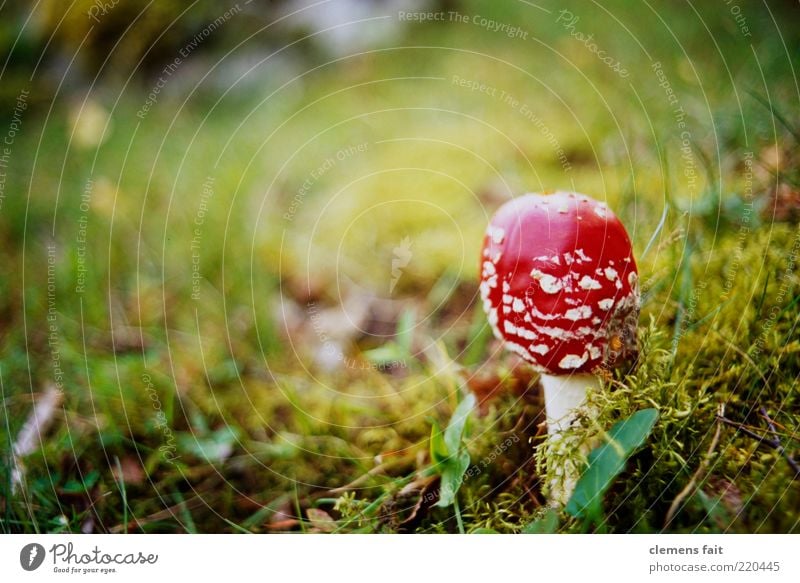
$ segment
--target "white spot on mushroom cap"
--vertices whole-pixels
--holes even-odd
[[[530,352],[542,355],[546,355],[550,349],[546,344],[531,344],[529,347]]]
[[[482,281],[479,287],[480,292],[482,299],[487,300],[491,292],[490,291],[490,287],[487,281]]]
[[[556,313],[546,313],[542,312],[534,305],[530,308],[529,313],[533,314],[537,319],[546,321],[556,319],[560,317],[560,315]]]
[[[490,224],[487,228],[487,234],[491,239],[493,243],[498,245],[502,243],[505,237],[505,231],[503,228],[495,226]]]
[[[587,348],[589,352],[591,359],[596,359],[600,358],[601,354],[601,350],[593,345],[588,345]]]
[[[530,354],[525,347],[517,343],[510,341],[505,342],[505,347],[513,352],[517,353],[519,355],[524,358],[531,358]]]
[[[608,311],[612,306],[614,302],[614,298],[608,298],[598,301],[598,306],[601,310]]]
[[[532,258],[534,261],[538,261],[552,263],[560,266],[560,257],[557,255],[547,256],[549,255],[543,255]]]
[[[532,330],[530,330],[521,326],[517,326],[517,335],[523,338],[530,340],[535,340],[539,336]]]
[[[606,278],[610,281],[615,281],[618,277],[618,273],[615,268],[609,267],[605,267],[604,271]]]
[[[545,293],[552,294],[558,293],[563,287],[561,280],[549,274],[543,273],[540,269],[535,269],[531,271],[531,276],[538,281],[541,288]]]
[[[503,281],[502,288],[503,293],[508,293],[508,292],[510,289],[510,285],[508,281]]]
[[[591,261],[591,258],[589,257],[585,254],[583,249],[575,249],[575,255],[579,258],[575,260],[579,262],[578,263]]]
[[[564,316],[564,317],[570,320],[575,321],[588,318],[592,316],[592,310],[590,306],[585,305],[580,307],[568,309]]]
[[[508,295],[507,293],[502,296],[502,302],[505,304],[511,304],[513,300],[513,298],[509,293]]]
[[[513,302],[512,307],[514,311],[520,313],[524,311],[525,309],[525,305],[523,301],[518,298],[515,298]]]
[[[544,326],[534,325],[534,328],[540,333],[550,337],[558,339],[563,340],[571,339],[574,335],[573,333],[567,330],[560,328]]]
[[[506,334],[518,336],[525,339],[530,340],[534,340],[539,336],[532,330],[530,330],[521,326],[517,326],[512,322],[506,319],[503,324],[504,331]]]
[[[572,369],[577,368],[583,365],[588,359],[588,353],[584,352],[582,356],[571,354],[564,356],[559,363],[559,367],[563,369]]]
[[[583,289],[588,290],[601,289],[602,285],[598,281],[587,275],[584,275],[580,281],[579,286]]]

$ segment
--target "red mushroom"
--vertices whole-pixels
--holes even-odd
[[[529,194],[508,202],[498,210],[487,228],[482,254],[480,290],[484,308],[496,337],[504,341],[506,347],[530,363],[541,375],[549,436],[556,439],[575,419],[576,410],[586,401],[588,391],[602,388],[600,371],[620,365],[637,353],[636,327],[639,313],[638,273],[628,234],[619,219],[603,204],[585,195],[569,192],[556,192],[551,194]],[[560,498],[569,495],[574,477],[568,479]]]

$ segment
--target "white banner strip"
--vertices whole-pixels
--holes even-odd
[[[613,581],[748,581],[757,582],[800,581],[800,537],[781,535],[435,535],[141,535],[7,535],[0,537],[0,572],[4,581],[96,580],[114,582],[170,581],[180,577],[187,581],[317,581],[345,583],[384,581],[532,582]]]

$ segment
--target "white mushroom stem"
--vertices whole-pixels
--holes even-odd
[[[568,444],[560,444],[562,434],[575,420],[578,409],[585,404],[589,391],[601,389],[602,385],[600,378],[592,374],[552,375],[542,374],[541,381],[544,393],[548,432],[553,452],[558,453],[559,444],[563,447]],[[580,468],[572,464],[568,464],[549,473],[554,476],[549,485],[549,495],[551,503],[555,506],[563,506],[568,502],[579,476]],[[557,455],[558,459],[563,460],[565,456]]]
[[[602,386],[599,377],[589,374],[560,375],[558,376],[542,374],[541,381],[544,391],[548,432],[550,436],[561,433],[571,425],[575,418],[576,410],[585,403],[590,390],[599,390]]]

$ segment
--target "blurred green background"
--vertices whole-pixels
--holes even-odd
[[[466,528],[518,532],[545,510],[533,449],[541,440],[541,404],[533,375],[492,340],[476,297],[478,257],[484,225],[501,202],[526,191],[572,189],[608,202],[630,230],[644,284],[641,367],[610,385],[604,423],[641,407],[657,406],[662,413],[653,438],[606,497],[604,523],[587,526],[562,515],[559,531],[796,532],[800,492],[790,460],[797,451],[799,344],[797,336],[800,98],[795,67],[800,43],[796,2],[549,2],[485,1],[179,2],[7,2],[0,7],[1,74],[0,195],[0,375],[2,398],[0,517],[4,531],[145,532],[224,531],[455,532],[454,510],[433,508],[426,497],[436,484],[424,478],[431,422],[446,423],[466,386],[482,399],[467,441],[473,463],[480,464],[509,434],[519,438],[459,492]],[[736,429],[769,432],[764,407],[784,453]],[[667,525],[668,508],[701,469],[702,474]],[[729,423],[709,450],[722,403]]]

